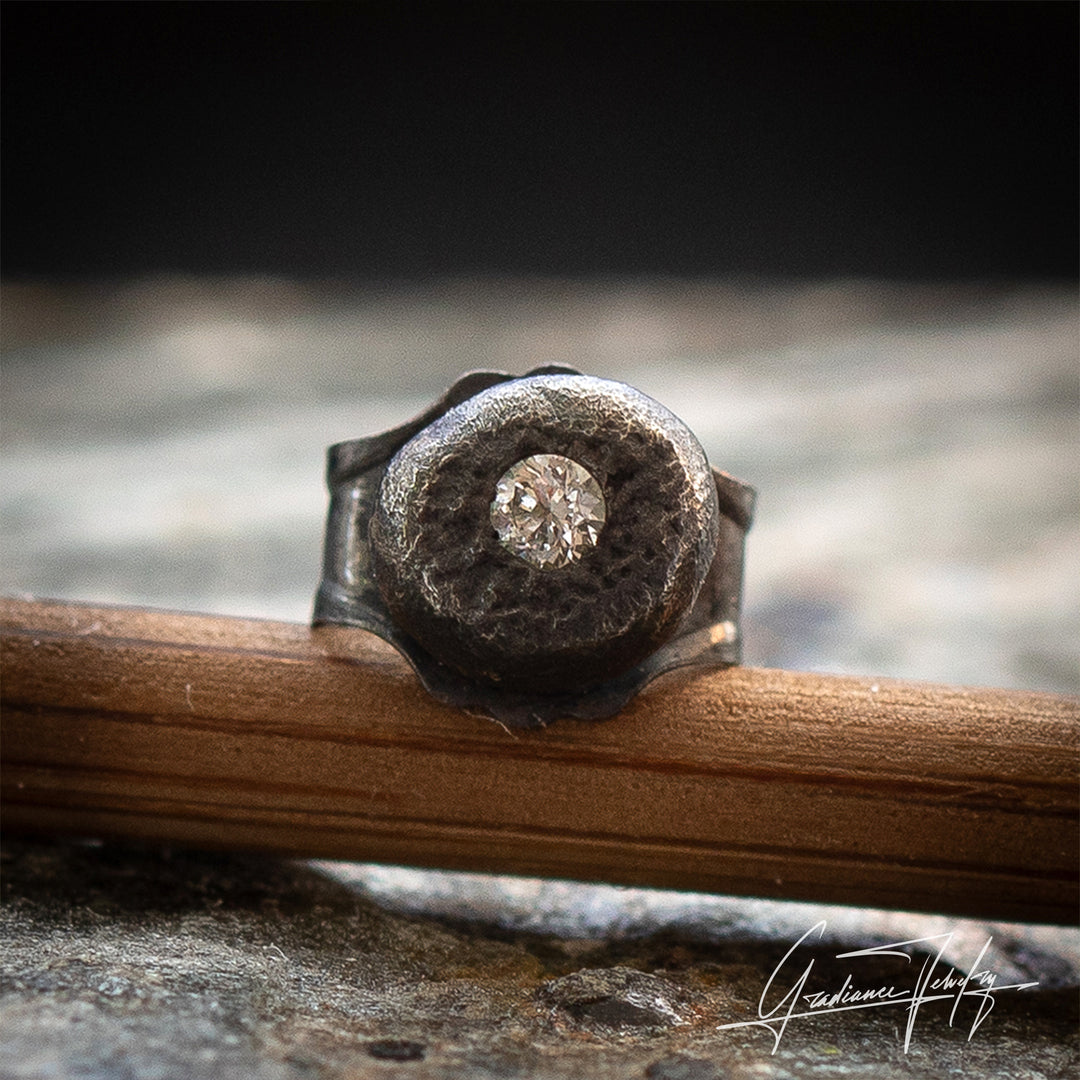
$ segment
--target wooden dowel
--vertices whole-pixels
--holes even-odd
[[[1043,922],[1074,923],[1080,906],[1077,765],[1080,701],[1053,695],[743,668],[665,676],[606,723],[562,721],[543,731],[517,732],[431,701],[393,649],[362,631],[143,610],[9,600],[0,603],[3,656],[2,798],[5,828],[92,834],[426,866],[528,874]]]

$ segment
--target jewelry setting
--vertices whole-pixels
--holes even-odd
[[[570,367],[544,367],[519,377],[497,372],[470,372],[420,417],[387,433],[332,446],[328,453],[329,512],[322,580],[312,623],[360,626],[389,641],[409,660],[431,695],[448,704],[479,710],[510,726],[536,726],[560,717],[597,718],[615,713],[657,674],[688,664],[737,664],[744,539],[752,516],[754,489],[711,467],[691,431],[663,406],[625,384],[583,375]]]

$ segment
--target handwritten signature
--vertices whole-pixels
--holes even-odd
[[[948,1024],[953,1026],[960,1003],[967,998],[975,1003],[975,1014],[968,1031],[969,1041],[993,1009],[996,994],[1008,991],[1020,991],[1039,985],[1035,982],[998,985],[996,973],[979,967],[993,938],[989,936],[967,974],[958,973],[954,967],[945,968],[941,961],[953,938],[952,932],[836,954],[836,959],[882,956],[902,957],[910,963],[915,958],[903,949],[921,947],[928,950],[913,988],[890,985],[859,987],[849,972],[839,989],[831,991],[807,991],[806,986],[816,963],[812,957],[794,981],[788,982],[789,974],[797,971],[801,962],[796,955],[807,940],[816,935],[820,940],[827,926],[823,919],[806,932],[788,951],[769,977],[758,1001],[758,1019],[720,1025],[719,1030],[758,1026],[769,1030],[774,1040],[772,1054],[776,1052],[790,1021],[838,1012],[880,1007],[903,1006],[907,1010],[904,1050],[907,1054],[920,1008],[931,1002],[952,1001]]]

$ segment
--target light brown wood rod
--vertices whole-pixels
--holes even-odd
[[[743,668],[663,677],[618,716],[602,723],[563,721],[541,732],[509,732],[493,722],[433,703],[392,648],[361,631],[69,603],[2,600],[2,795],[4,828],[68,832],[426,866],[539,875],[1045,922],[1074,923],[1080,906],[1077,765],[1080,701],[1053,695]]]

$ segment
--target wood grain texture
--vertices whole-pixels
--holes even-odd
[[[602,723],[564,721],[540,732],[508,732],[496,723],[433,703],[392,648],[362,631],[122,608],[5,599],[0,605],[3,654],[3,826],[438,867],[551,876],[1043,922],[1074,922],[1080,905],[1077,767],[1080,701],[1053,695],[741,668],[670,676],[657,681],[619,716]]]

